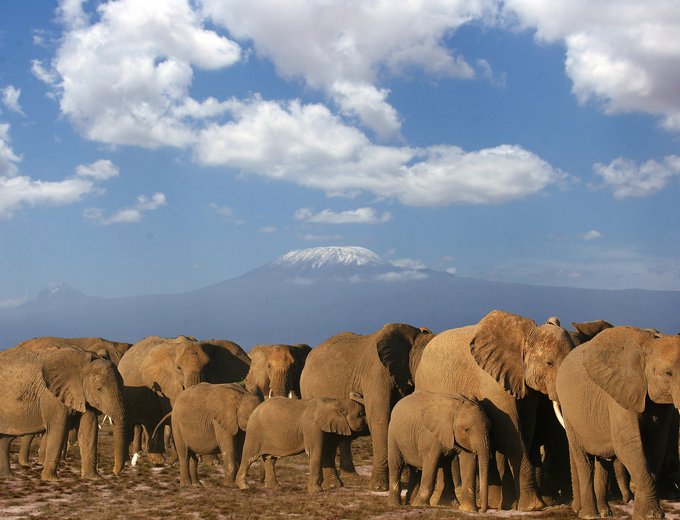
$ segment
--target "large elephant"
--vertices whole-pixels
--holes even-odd
[[[463,469],[460,509],[469,512],[477,512],[476,496],[476,478],[475,457],[478,462],[481,511],[485,512],[487,508],[489,462],[490,458],[490,421],[478,402],[459,396],[442,395],[418,390],[396,403],[392,412],[388,433],[388,451],[390,484],[389,501],[391,505],[401,505],[400,477],[405,464],[410,466],[407,498],[411,496],[410,505],[428,505],[433,492],[437,469],[445,463],[450,467],[452,456],[458,455]],[[413,498],[415,468],[423,469],[417,497]]]
[[[132,425],[141,425],[149,436],[155,427],[165,415],[171,411],[174,401],[182,390],[201,382],[220,383],[236,382],[244,379],[248,371],[248,357],[237,344],[224,340],[214,340],[200,341],[183,335],[173,339],[150,336],[133,345],[123,357],[119,365],[119,369],[124,382],[124,393],[130,408],[130,420]],[[164,461],[162,431],[152,438],[149,438],[149,461],[159,463]],[[133,444],[133,452],[138,453],[142,450],[137,429]]]
[[[648,331],[629,327],[614,327],[599,333],[594,339],[577,347],[564,360],[559,370],[556,388],[569,441],[574,491],[573,509],[583,518],[595,518],[599,516],[593,489],[593,457],[608,459],[615,457],[626,467],[636,484],[633,518],[662,518],[663,514],[657,497],[655,479],[660,469],[666,447],[672,415],[680,404],[680,336],[660,336]]]
[[[114,364],[95,355],[77,348],[64,347],[41,351],[32,351],[18,346],[0,352],[0,476],[10,476],[9,457],[9,445],[16,436],[45,432],[46,443],[44,464],[41,476],[42,480],[56,480],[62,447],[69,429],[75,422],[79,422],[78,438],[81,456],[81,474],[83,478],[98,478],[96,452],[98,429],[97,412],[111,416],[114,427],[114,474],[122,472],[127,454],[126,437],[127,415],[124,401],[122,380]]]
[[[276,344],[272,345],[259,345],[252,348],[249,354],[251,361],[250,368],[245,380],[246,387],[251,391],[258,390],[266,397],[300,395],[300,378],[307,356],[311,350],[310,346],[303,344],[291,345]]]
[[[377,490],[387,490],[388,484],[387,449],[387,434],[389,419],[392,408],[399,398],[412,392],[415,369],[423,348],[434,336],[430,330],[405,324],[391,323],[368,335],[362,335],[345,332],[332,337],[313,349],[307,358],[300,382],[302,398],[322,397],[344,399],[351,391],[364,395],[367,420],[371,436],[373,452],[373,469],[370,486]],[[332,470],[330,474],[337,486],[343,484]]]
[[[37,337],[23,342],[16,346],[29,350],[37,352],[56,349],[65,347],[69,348],[74,346],[86,351],[94,353],[103,358],[110,361],[117,366],[122,357],[133,344],[128,343],[112,341],[97,337],[66,338],[52,337]],[[21,438],[21,446],[19,452],[19,464],[24,466],[29,465],[29,456],[31,445],[35,435],[28,435]],[[76,427],[69,432],[68,444],[72,444],[77,437],[77,424]],[[45,438],[42,439],[39,462],[42,464],[44,458]]]
[[[537,325],[534,321],[517,315],[496,310],[489,313],[476,325],[446,331],[439,334],[430,342],[424,352],[415,377],[416,389],[439,393],[457,393],[480,402],[491,421],[495,448],[507,457],[513,477],[518,509],[524,511],[543,509],[545,505],[538,495],[536,487],[535,470],[528,456],[527,447],[531,445],[536,416],[537,392],[547,394],[552,400],[556,400],[555,381],[559,365],[574,345],[568,333],[562,328],[552,324]],[[498,488],[496,487],[491,507],[498,507]]]
[[[614,326],[612,324],[604,320],[592,320],[594,321],[582,322],[572,322],[572,326],[576,329],[569,332],[575,345],[577,346],[593,339],[596,335],[605,330]]]

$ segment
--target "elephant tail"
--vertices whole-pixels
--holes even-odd
[[[156,434],[158,429],[171,417],[172,411],[168,413],[167,413],[159,422],[154,429],[152,434],[151,434],[150,438],[153,438]]]

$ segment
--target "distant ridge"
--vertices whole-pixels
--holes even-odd
[[[680,291],[596,290],[495,282],[461,277],[439,271],[398,266],[365,248],[354,246],[309,248],[291,251],[240,276],[182,294],[108,298],[86,295],[67,285],[50,287],[33,299],[13,308],[0,309],[0,347],[7,347],[29,338],[50,335],[67,337],[98,336],[115,340],[134,342],[148,335],[175,336],[182,334],[205,338],[230,338],[248,349],[257,344],[274,343],[306,343],[314,345],[341,331],[368,333],[388,322],[405,322],[437,331],[473,323],[493,309],[501,309],[529,317],[540,323],[554,314],[566,325],[573,321],[604,319],[612,323],[656,328],[663,332],[675,334],[680,331]]]

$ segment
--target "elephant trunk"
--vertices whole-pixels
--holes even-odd
[[[123,471],[125,463],[128,457],[128,439],[126,427],[127,427],[127,422],[124,415],[122,414],[116,416],[111,416],[113,427],[114,464],[113,473],[117,475]]]
[[[196,385],[202,381],[201,373],[199,370],[193,371],[187,371],[184,375],[183,385],[184,389],[188,388],[192,386]]]
[[[288,382],[288,370],[284,369],[280,369],[273,372],[270,378],[270,397],[281,396],[288,396],[289,390],[290,390]]]
[[[486,512],[488,507],[488,479],[490,455],[489,443],[488,439],[484,439],[479,444],[475,451],[478,459],[479,480],[480,494],[480,512]]]

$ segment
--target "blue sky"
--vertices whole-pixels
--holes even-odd
[[[400,264],[449,271],[462,276],[504,281],[578,287],[680,290],[680,9],[674,1],[496,0],[454,1],[266,0],[42,1],[0,2],[0,307],[17,305],[53,284],[67,283],[89,294],[111,297],[187,291],[234,277],[293,249],[326,245],[360,245]]]

